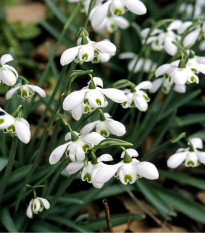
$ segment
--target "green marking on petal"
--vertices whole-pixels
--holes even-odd
[[[117,8],[116,10],[115,8],[114,15],[121,15],[123,13],[122,10]]]
[[[89,59],[88,58],[88,54],[86,53],[82,55],[82,59],[85,60]]]
[[[107,137],[108,136],[108,132],[105,130],[101,130],[100,133],[102,136]]]
[[[190,166],[193,167],[195,166],[195,163],[191,160],[187,162],[187,166],[190,167]]]
[[[82,147],[85,153],[86,152],[89,150],[90,146],[87,144],[83,145]]]
[[[148,96],[144,95],[143,96],[146,101],[150,101],[150,98]]]
[[[85,105],[83,111],[84,109],[84,113],[88,113],[92,111],[91,110],[90,107],[86,105],[86,107]]]
[[[170,75],[168,81],[171,82],[171,77]]]
[[[194,76],[192,76],[191,79],[192,82],[196,82],[196,80]]]
[[[191,70],[195,73],[197,73],[197,70],[193,68]]]
[[[66,150],[66,155],[69,156],[70,150]]]
[[[159,45],[159,41],[158,38],[155,42],[156,45]]]
[[[12,125],[8,127],[7,130],[13,132],[15,132],[15,127],[16,126]]]
[[[84,181],[88,180],[86,181],[91,182],[91,174],[90,173],[86,173],[83,178]]]
[[[167,89],[164,85],[162,88],[163,92],[167,93]]]
[[[100,99],[96,99],[96,102],[98,106],[102,106],[102,103]]]
[[[116,28],[116,25],[114,24],[112,24],[110,25],[113,30],[117,29]]]
[[[132,177],[130,175],[126,175],[124,176],[124,180],[127,184],[128,182],[131,183],[132,181]]]
[[[85,100],[84,98],[84,104],[89,104],[88,99],[87,97]]]
[[[134,100],[133,99],[130,105],[131,108],[134,108],[135,106]]]
[[[2,124],[5,120],[4,119],[0,119],[0,124]]]

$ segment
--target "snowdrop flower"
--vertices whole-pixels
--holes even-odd
[[[46,97],[46,95],[45,91],[41,88],[37,86],[28,84],[21,85],[23,84],[18,84],[13,88],[11,89],[7,92],[6,97],[7,100],[12,98],[12,97],[17,91],[17,95],[22,98],[25,99],[32,97],[35,93],[36,92],[42,97]]]
[[[205,74],[205,65],[203,64],[198,64],[194,65],[194,64],[191,65],[187,64],[185,68],[180,68],[175,64],[171,63],[173,64],[165,64],[161,66],[156,70],[155,75],[157,77],[166,74],[170,77],[169,78],[170,83],[173,79],[173,83],[174,83],[177,85],[183,85],[187,83],[192,83],[194,82],[199,83],[199,80],[197,74],[201,72],[201,73]]]
[[[54,149],[49,158],[49,163],[53,165],[54,164],[55,164],[60,160],[64,153],[65,151],[66,153],[66,154],[70,159],[72,161],[76,161],[81,162],[85,159],[85,155],[88,150],[92,148],[96,145],[100,143],[101,141],[105,139],[104,137],[99,134],[95,132],[85,135],[79,135],[79,133],[78,132],[74,132],[78,137],[78,138],[76,141],[72,141],[71,139],[71,133],[66,134],[65,139],[66,141],[71,140],[71,141],[67,142],[64,144],[59,146],[55,149]]]
[[[78,121],[81,117],[83,113],[87,113],[96,109],[99,107],[106,107],[108,103],[105,97],[106,96],[116,103],[121,103],[126,102],[127,98],[124,93],[120,90],[113,88],[106,88],[108,89],[103,88],[103,84],[102,79],[95,77],[94,77],[92,82],[89,82],[87,86],[82,89],[78,91],[75,91],[71,93],[64,99],[63,104],[63,109],[66,111],[71,111],[72,116]]]
[[[119,55],[120,60],[121,59],[131,59],[131,60],[128,64],[128,70],[131,72],[133,69],[135,74],[143,69],[144,72],[149,73],[157,68],[157,64],[152,61],[151,59],[147,58],[139,58],[138,60],[138,55],[134,53],[130,52],[126,52]]]
[[[1,108],[0,109],[0,130],[3,130],[4,133],[9,133],[13,136],[17,136],[19,139],[21,141],[26,144],[29,143],[31,137],[30,126],[28,122],[25,119],[21,118],[16,118],[6,112]]]
[[[111,155],[107,154],[103,154],[94,161],[96,162],[88,161],[87,165],[82,162],[72,162],[66,167],[66,171],[71,174],[73,174],[77,172],[82,169],[81,177],[82,181],[87,181],[88,183],[92,183],[94,187],[99,188],[101,188],[104,184],[106,182],[105,179],[100,182],[96,182],[95,177],[97,173],[100,169],[106,165],[106,164],[102,163],[105,162],[112,161],[113,159]],[[113,169],[112,168],[107,170],[107,173],[113,173]],[[111,176],[112,177],[114,174]]]
[[[148,103],[150,100],[148,96],[142,89],[149,89],[152,87],[152,83],[149,81],[145,81],[143,82],[142,82],[135,87],[134,90],[126,90],[124,91],[127,97],[127,101],[122,104],[122,107],[125,108],[131,108],[135,107],[139,109],[141,111],[146,111],[148,107],[147,101]]]
[[[106,30],[110,32],[111,33],[112,33],[118,29],[118,28],[123,29],[125,29],[129,27],[129,21],[123,17],[121,16],[109,16],[105,17],[101,24],[97,25],[99,26],[92,25],[94,30],[98,32],[100,32],[104,30]]]
[[[47,199],[39,197],[37,197],[31,200],[27,209],[26,214],[28,218],[32,218],[33,216],[33,214],[38,214],[38,213],[43,211],[44,207],[45,209],[49,209],[50,208],[50,204]]]
[[[116,175],[120,180],[125,185],[129,183],[131,184],[135,183],[138,178],[143,177],[147,179],[153,180],[158,179],[159,175],[157,168],[151,163],[149,162],[141,162],[135,158],[138,157],[138,153],[136,150],[132,149],[127,149],[126,151],[128,158],[131,161],[124,162],[126,161],[122,161],[122,165],[119,168]],[[121,156],[121,158],[125,158],[125,152],[123,152]]]
[[[95,131],[105,137],[107,137],[111,134],[118,136],[121,136],[125,134],[126,132],[125,126],[122,123],[115,120],[111,119],[111,116],[107,113],[104,114],[105,119],[103,120],[99,120],[89,123],[82,128],[81,130],[81,134],[85,134],[83,135],[90,133],[94,128],[95,130]]]
[[[16,70],[12,67],[5,64],[13,60],[13,58],[10,54],[6,54],[2,56],[0,60],[0,84],[5,84],[9,86],[14,86],[18,78],[18,74]]]
[[[134,1],[130,0],[109,0],[105,2],[101,1],[96,5],[95,6],[92,10],[89,18],[90,18],[93,27],[97,27],[102,23],[106,16],[107,16],[110,14],[113,16],[121,15],[125,13],[128,10],[135,14],[140,15],[146,14],[147,10],[145,6],[141,1],[137,0]]]
[[[155,29],[151,34],[147,41],[147,44],[151,44],[153,50],[157,51],[161,51],[164,49],[168,54],[172,56],[175,55],[178,49],[172,42],[174,41],[176,42],[180,40],[180,36],[175,33],[174,30],[177,31],[175,30],[179,29],[182,23],[180,20],[175,20],[168,26],[166,31],[164,31],[160,29]],[[147,28],[141,31],[141,35],[144,39],[147,37],[150,30],[151,29]]]
[[[106,39],[102,41],[98,42],[91,41],[88,37],[86,38],[87,42],[86,44],[81,44],[83,40],[82,38],[79,39],[77,43],[79,44],[76,47],[70,48],[64,51],[62,55],[61,54],[60,62],[62,66],[67,65],[74,61],[81,64],[85,62],[99,62],[99,61],[103,62],[107,62],[110,58],[112,56],[116,53],[116,46],[108,40]],[[100,57],[99,58],[100,54],[101,56],[106,55],[106,60]]]
[[[205,50],[205,41],[202,41],[199,46],[199,49],[203,51]]]
[[[201,139],[199,138],[191,138],[191,146],[189,142],[189,147],[187,148],[181,148],[177,150],[175,154],[171,155],[167,162],[167,166],[171,168],[175,168],[179,166],[180,164],[185,163],[183,164],[187,167],[195,167],[199,165],[199,163],[205,164],[205,152],[198,151],[197,149],[202,149],[203,147],[203,143]]]

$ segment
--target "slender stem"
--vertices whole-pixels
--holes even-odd
[[[105,199],[102,201],[104,205],[106,218],[109,232],[113,232],[113,228],[112,227],[110,215],[109,206],[107,200],[108,199]]]
[[[0,188],[0,204],[1,202],[2,198],[8,182],[8,180],[10,176],[12,169],[16,153],[17,146],[18,142],[18,138],[16,137],[14,137],[12,141],[12,144],[9,156],[9,158],[7,166],[5,172],[1,181]]]

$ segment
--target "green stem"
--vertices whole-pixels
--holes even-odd
[[[1,181],[0,190],[0,203],[1,203],[3,195],[7,185],[8,181],[9,178],[11,173],[15,157],[16,153],[17,146],[18,142],[18,138],[16,137],[14,137],[12,141],[12,144],[9,156],[9,158],[7,166],[5,172]]]

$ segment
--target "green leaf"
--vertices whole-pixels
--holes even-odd
[[[44,221],[38,221],[38,220],[34,222],[29,229],[30,230],[33,232],[64,232],[64,231],[55,225],[53,225]]]
[[[173,122],[173,126],[175,126],[175,125],[179,127],[187,126],[188,125],[197,124],[204,123],[205,121],[205,114],[199,113],[194,113],[186,115],[185,115],[181,117],[177,117],[175,118],[175,122]]]
[[[112,226],[115,226],[123,224],[128,222],[128,221],[132,216],[132,220],[135,221],[143,220],[145,217],[145,215],[141,214],[130,214],[122,213],[124,214],[119,214],[111,215],[111,220]],[[85,226],[86,227],[88,227],[91,231],[95,231],[106,230],[107,228],[107,224],[106,219],[105,217],[101,217],[96,219],[95,219],[88,222]]]
[[[164,176],[165,177],[176,181],[180,183],[192,186],[200,189],[201,190],[205,190],[205,181],[201,179],[195,178],[188,175],[186,175],[174,172],[162,170],[159,170],[159,172],[160,176]]]
[[[9,232],[18,232],[15,225],[13,220],[7,208],[1,208],[0,215],[2,224],[6,229]]]
[[[6,158],[0,158],[0,172],[5,168],[8,162],[8,159]]]
[[[171,140],[172,143],[176,143],[177,142],[183,138],[186,137],[186,132],[184,132],[182,133],[176,137],[172,139]]]

